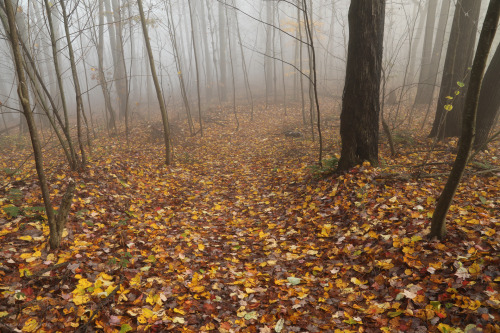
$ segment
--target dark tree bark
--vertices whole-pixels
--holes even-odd
[[[479,97],[483,75],[485,70],[489,52],[494,38],[500,15],[500,0],[491,0],[488,9],[483,26],[472,68],[469,86],[465,99],[463,124],[456,158],[446,184],[436,206],[432,219],[429,237],[435,237],[442,239],[446,234],[446,226],[445,219],[450,206],[461,179],[468,160],[475,134],[476,117]]]
[[[473,54],[475,45],[480,7],[481,1],[475,0],[459,0],[456,5],[454,17],[450,35],[441,84],[434,123],[429,137],[436,137],[440,138],[456,136],[460,135],[462,112],[464,104],[464,99],[463,95],[459,95],[455,96],[454,92],[457,88],[457,81],[465,83],[465,88],[468,88],[467,72],[472,63]],[[447,112],[444,107],[449,101],[446,96],[452,96],[456,98],[452,101],[453,109]]]
[[[368,160],[374,165],[378,165],[378,145],[380,101],[379,96],[382,62],[385,9],[385,0],[379,0],[366,1],[362,0],[352,0],[348,14],[349,24],[349,34],[348,53],[341,119],[341,126],[340,131],[342,143],[341,155],[338,166],[339,171],[347,170],[364,160]]]
[[[500,46],[499,44],[484,76],[478,104],[476,132],[477,132],[474,144],[474,149],[486,149],[489,134],[498,116],[500,108]]]

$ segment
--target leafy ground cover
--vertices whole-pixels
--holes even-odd
[[[253,122],[244,117],[237,132],[230,113],[212,113],[202,137],[175,136],[175,165],[163,167],[163,145],[153,140],[147,126],[134,127],[129,148],[122,136],[96,139],[89,165],[82,174],[71,174],[50,144],[45,145],[46,163],[55,203],[59,201],[69,177],[73,177],[78,185],[62,248],[54,253],[47,249],[48,230],[27,142],[7,138],[2,144],[0,196],[0,328],[4,331],[43,332],[108,332],[147,331],[198,332],[207,331],[232,332],[461,332],[500,332],[500,281],[499,172],[483,170],[499,166],[498,144],[480,155],[481,162],[470,166],[449,214],[447,239],[441,243],[425,239],[431,214],[446,177],[428,176],[448,172],[453,159],[453,142],[440,143],[429,153],[431,142],[422,135],[397,134],[398,156],[391,157],[381,138],[381,165],[375,168],[366,163],[346,174],[321,177],[316,166],[317,146],[296,116],[283,117],[283,110],[260,110]],[[328,163],[333,165],[339,148],[337,115],[325,130]],[[286,137],[284,131],[300,129],[305,137]]]

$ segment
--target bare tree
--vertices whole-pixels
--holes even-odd
[[[146,23],[142,2],[142,0],[137,0],[143,33],[144,35],[144,40],[148,54],[150,68],[156,91],[161,113],[163,126],[163,132],[165,147],[165,161],[166,165],[170,165],[171,161],[170,146],[170,134],[167,111],[161,90],[160,84],[157,77],[153,54],[150,43],[148,29]]]
[[[22,106],[23,114],[27,122],[31,140],[39,183],[41,190],[48,221],[49,229],[49,242],[51,249],[55,249],[59,247],[64,229],[71,205],[75,184],[71,181],[64,195],[57,215],[54,211],[51,201],[48,184],[43,167],[43,156],[35,122],[30,104],[27,82],[25,78],[21,51],[19,45],[19,39],[15,19],[15,14],[11,0],[3,0],[9,25],[9,35],[14,57],[14,61],[19,83],[18,88],[18,95]]]

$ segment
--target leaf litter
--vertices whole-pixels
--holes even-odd
[[[112,140],[96,141],[89,165],[81,175],[70,173],[54,150],[44,154],[54,200],[58,201],[69,176],[79,181],[63,244],[57,252],[47,251],[48,228],[44,223],[44,211],[29,208],[43,207],[31,159],[21,166],[30,148],[26,143],[24,155],[6,145],[6,154],[0,158],[2,170],[20,167],[18,172],[5,172],[0,188],[2,197],[0,204],[0,327],[27,332],[79,331],[118,332],[139,331],[218,332],[400,332],[500,332],[500,274],[498,206],[499,174],[467,175],[448,215],[448,236],[444,242],[430,241],[425,237],[436,199],[446,178],[393,179],[386,174],[413,174],[428,152],[415,152],[430,145],[427,139],[415,136],[413,144],[399,147],[399,156],[392,159],[383,143],[381,147],[381,167],[374,168],[366,162],[345,174],[318,178],[312,168],[317,155],[317,145],[308,134],[294,139],[281,134],[287,128],[303,130],[298,116],[283,117],[281,109],[260,110],[253,122],[246,120],[236,133],[228,115],[225,127],[207,122],[203,138],[178,135],[175,139],[175,164],[169,167],[162,166],[163,146],[151,142],[145,125],[132,130],[133,143],[128,147],[121,136]],[[453,156],[448,149],[454,142],[446,142],[430,155],[425,173],[447,172],[447,165],[433,162],[452,162]],[[337,134],[332,126],[325,130],[328,153],[339,151]],[[493,147],[482,156],[498,166],[498,147]]]

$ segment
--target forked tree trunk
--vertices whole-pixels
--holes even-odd
[[[489,52],[494,38],[500,15],[500,0],[491,0],[487,11],[471,71],[471,76],[465,100],[461,135],[456,158],[446,184],[440,196],[432,218],[431,227],[429,237],[443,239],[446,234],[446,216],[452,201],[462,177],[470,154],[475,134],[475,130],[477,110],[483,75],[485,70]]]
[[[43,156],[35,122],[30,104],[26,80],[24,74],[24,69],[21,52],[19,46],[19,39],[16,26],[14,9],[10,0],[4,0],[6,13],[10,29],[9,35],[14,57],[14,61],[19,82],[18,91],[19,98],[21,102],[23,114],[26,119],[32,144],[36,168],[48,221],[49,229],[49,242],[51,249],[59,248],[65,224],[71,205],[75,184],[71,181],[63,198],[58,214],[56,215],[53,209],[50,197],[48,185],[43,167]]]
[[[378,146],[380,101],[379,97],[382,61],[382,52],[384,29],[385,7],[385,0],[352,0],[348,14],[350,35],[348,46],[348,53],[340,130],[342,143],[341,155],[338,166],[338,171],[345,171],[366,160],[374,165],[378,165]]]

